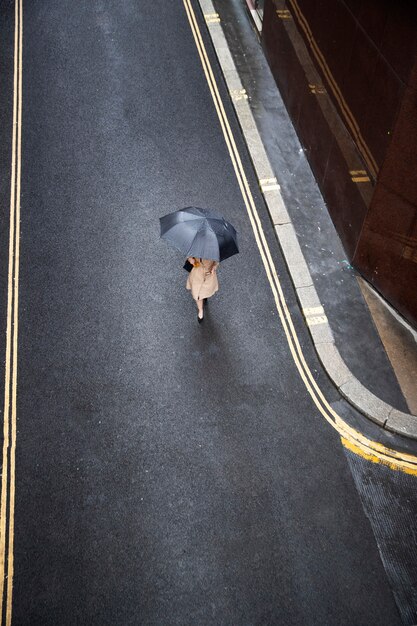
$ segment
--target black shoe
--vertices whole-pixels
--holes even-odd
[[[204,319],[204,315],[201,319],[198,315],[197,317],[198,321],[198,323],[202,323]]]

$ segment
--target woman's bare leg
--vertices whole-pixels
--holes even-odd
[[[198,314],[198,316],[201,320],[203,317],[203,315],[204,301],[199,299],[199,300],[195,301],[197,302]]]

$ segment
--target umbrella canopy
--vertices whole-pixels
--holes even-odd
[[[221,261],[239,252],[237,242],[237,234],[235,228],[220,215],[211,210],[194,207],[188,207],[160,218],[161,237],[179,250],[186,256]]]

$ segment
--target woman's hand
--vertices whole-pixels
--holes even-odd
[[[195,265],[195,258],[193,257],[188,257],[187,260],[190,264]]]

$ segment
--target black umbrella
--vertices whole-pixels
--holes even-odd
[[[211,210],[194,207],[188,207],[160,218],[161,237],[179,250],[186,256],[221,261],[239,252],[237,242],[237,234],[235,228],[221,216]]]

